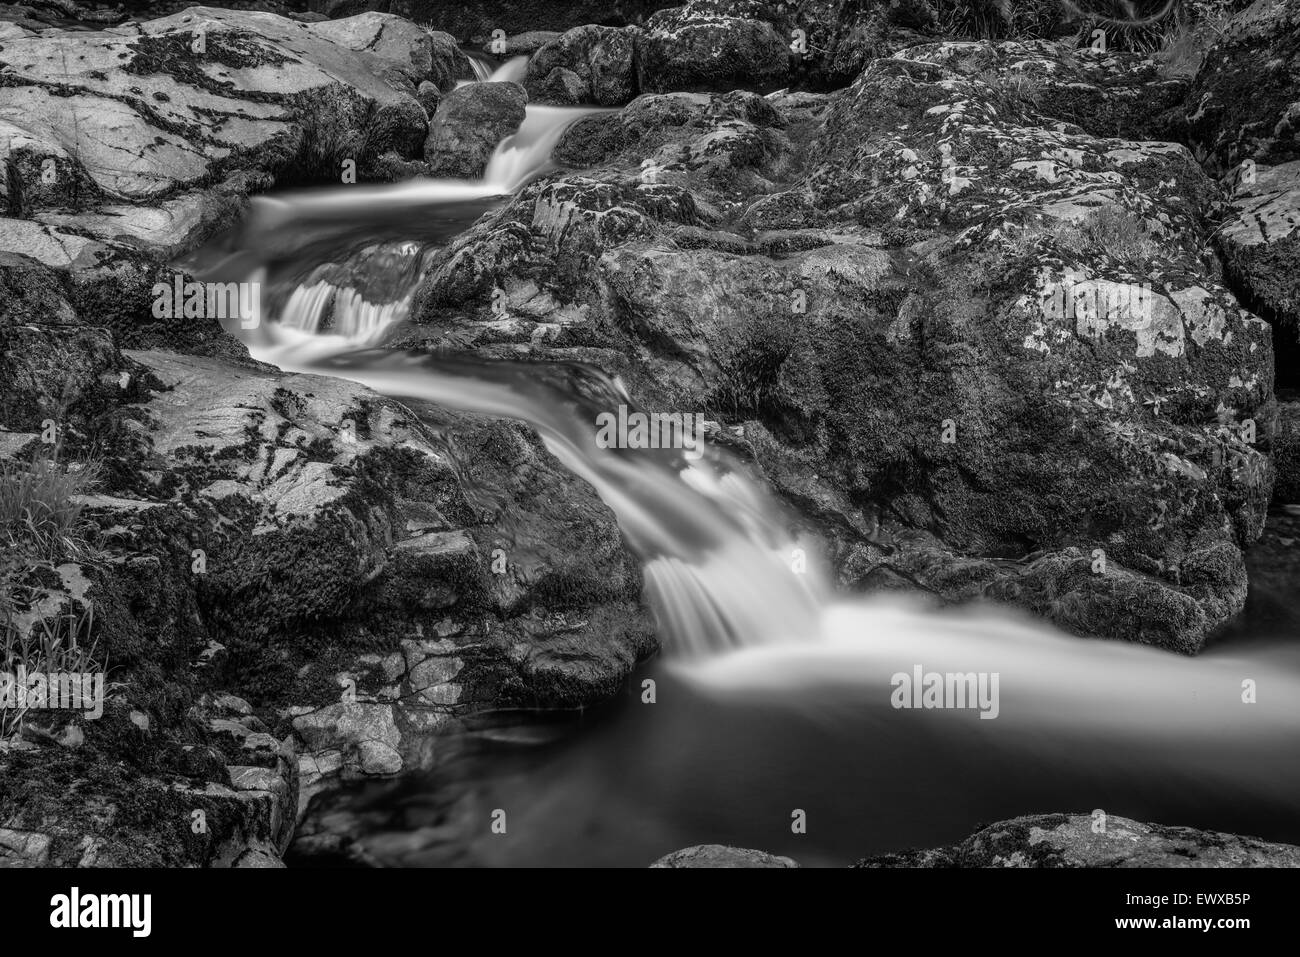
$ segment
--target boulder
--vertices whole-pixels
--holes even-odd
[[[896,53],[897,58],[938,64],[967,76],[979,76],[998,86],[1005,94],[1028,103],[1037,113],[1077,125],[1094,136],[1171,140],[1178,125],[1169,114],[1187,97],[1188,79],[1168,76],[1153,55],[1130,52],[1096,50],[1088,46],[1074,48],[1067,42],[1038,41],[950,41],[917,44]]]
[[[248,195],[276,183],[286,186],[338,181],[350,161],[361,178],[389,179],[425,171],[404,167],[405,158],[420,155],[428,118],[414,94],[413,77],[430,71],[430,36],[397,18],[382,14],[312,25],[269,14],[192,7],[183,13],[109,30],[35,33],[15,29],[0,54],[8,79],[0,116],[0,179],[10,215],[0,218],[0,249],[30,257],[68,277],[67,296],[87,324],[112,329],[120,345],[140,348],[158,343],[159,323],[150,321],[154,283],[172,281],[159,262],[182,257],[242,214]],[[243,350],[210,322],[192,320],[165,324],[168,345],[232,355]]]
[[[104,526],[123,524],[120,546],[188,556],[194,548],[205,554],[201,575],[176,570],[182,587],[193,592],[204,628],[227,648],[225,667],[235,685],[255,699],[295,703],[318,694],[314,707],[338,700],[338,660],[326,650],[366,632],[399,647],[403,638],[422,629],[477,646],[466,666],[466,693],[439,710],[454,711],[523,693],[528,699],[580,704],[608,691],[650,650],[653,639],[638,603],[640,576],[612,517],[587,485],[563,472],[522,426],[445,417],[439,440],[407,409],[343,379],[282,374],[266,368],[161,352],[126,351],[134,375],[150,384],[150,392],[117,412],[111,486],[89,512]],[[498,506],[483,513],[469,505],[459,475]],[[125,517],[133,502],[149,502],[160,511],[144,526]],[[413,679],[412,701],[429,680]]]
[[[221,179],[238,169],[259,169],[275,174],[294,171],[338,179],[339,162],[350,158],[360,166],[391,148],[413,157],[424,135],[423,116],[406,75],[391,58],[335,42],[313,26],[271,14],[192,7],[180,14],[113,29],[47,34],[22,33],[5,39],[0,56],[8,81],[0,121],[24,133],[26,144],[46,144],[66,187],[43,191],[29,177],[6,185],[11,198],[19,189],[29,205],[61,200],[77,183],[80,194],[93,190],[118,203],[164,199],[183,189]],[[346,24],[325,29],[346,36]]]
[[[635,96],[634,53],[634,31],[587,25],[573,29],[540,47],[529,60],[525,85],[531,99],[543,102],[588,102],[604,106],[623,105]]]
[[[561,31],[545,30],[530,30],[525,32],[506,37],[503,45],[498,45],[492,40],[482,46],[483,52],[499,56],[511,57],[521,55],[531,55],[535,53],[542,47],[563,35]]]
[[[770,854],[762,851],[718,845],[698,845],[668,854],[651,864],[651,868],[795,868],[800,866],[790,858]]]
[[[784,85],[790,77],[790,53],[785,41],[767,21],[750,16],[729,16],[731,5],[723,5],[729,12],[719,12],[714,0],[692,0],[684,6],[658,12],[647,20],[644,31],[636,36],[637,89],[646,92],[694,91],[721,92],[742,88],[766,92]],[[746,13],[760,4],[744,5]]]
[[[1300,242],[1296,229],[1300,219],[1300,3],[1295,0],[1259,0],[1230,20],[1219,41],[1209,49],[1187,97],[1182,134],[1212,172],[1220,174],[1231,203],[1215,240],[1230,282],[1248,304],[1277,328],[1279,386],[1294,388],[1300,383],[1300,301],[1295,278],[1300,269]]]
[[[888,55],[933,37],[937,19],[929,0],[895,0],[889,3],[862,3],[857,0],[790,0],[778,4],[741,0],[691,0],[683,6],[660,12],[646,21],[644,39],[638,41],[638,56],[645,59],[639,88],[643,93],[676,90],[726,91],[735,88],[768,90],[788,83],[819,92],[846,86],[876,57]]]
[[[429,117],[434,115],[441,101],[441,94],[437,85],[427,80],[420,83],[417,89],[417,99]]]
[[[435,175],[466,179],[481,177],[494,150],[503,139],[517,130],[524,120],[527,95],[520,85],[507,82],[486,82],[467,85],[454,90],[443,97],[431,122],[423,153]]]
[[[133,205],[101,209],[98,213],[73,217],[62,214],[42,214],[42,221],[0,218],[0,275],[10,288],[19,288],[29,276],[38,275],[51,284],[43,288],[63,298],[74,312],[76,326],[111,331],[115,345],[137,348],[164,345],[200,353],[236,357],[248,355],[243,345],[227,336],[213,318],[156,318],[153,314],[156,284],[172,285],[177,274],[158,261],[164,250],[179,250],[211,230],[217,218],[198,211],[193,217],[183,212],[191,198],[183,197],[156,207]],[[116,238],[91,239],[96,227]],[[44,321],[51,322],[60,313],[46,313]],[[215,190],[204,194],[210,198],[220,194]]]
[[[1019,603],[1075,632],[1147,642],[1190,653],[1243,606],[1247,586],[1241,550],[1260,534],[1273,478],[1263,436],[1272,400],[1270,330],[1223,285],[1210,250],[1216,189],[1184,146],[1097,136],[1040,111],[997,72],[953,70],[924,52],[876,60],[849,89],[832,95],[644,94],[619,113],[580,121],[560,141],[555,158],[590,168],[531,186],[435,257],[415,318],[444,327],[478,319],[477,343],[533,341],[538,355],[600,357],[646,407],[697,408],[740,432],[758,467],[825,537],[842,584],[855,589],[904,580],[951,601],[983,598]],[[547,298],[563,320],[540,349],[524,310],[508,328],[490,310],[496,288],[516,298]]]
[[[431,67],[427,77],[443,92],[450,92],[455,86],[457,80],[473,78],[473,69],[468,58],[462,50],[454,37],[447,33],[431,29],[428,34],[431,48]]]
[[[557,105],[575,105],[591,100],[592,96],[590,85],[574,72],[566,68],[553,68],[544,77],[533,81],[530,85],[530,97],[542,103]]]
[[[1049,814],[1025,816],[988,825],[957,845],[929,850],[908,851],[863,859],[852,866],[860,868],[1115,868],[1183,868],[1300,867],[1300,847],[1218,832],[1142,823],[1114,815],[1098,816],[1094,814]]]
[[[365,51],[394,62],[415,84],[431,77],[434,70],[434,43],[430,33],[406,19],[386,13],[367,12],[339,20],[327,20],[311,23],[311,32],[344,48],[356,51]],[[440,55],[445,55],[444,49],[439,49]]]

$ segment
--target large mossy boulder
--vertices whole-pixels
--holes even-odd
[[[1245,601],[1243,548],[1260,534],[1273,477],[1262,436],[1273,403],[1270,330],[1225,288],[1210,248],[1216,188],[1182,145],[1101,137],[1040,111],[1002,71],[953,70],[950,49],[935,47],[875,61],[850,88],[834,95],[676,94],[640,97],[617,115],[585,119],[560,142],[556,158],[590,167],[581,174],[534,185],[436,257],[416,314],[441,330],[454,325],[484,348],[494,341],[531,342],[541,355],[605,362],[650,406],[704,410],[740,432],[759,467],[829,537],[842,584],[852,587],[919,587],[953,600],[987,597],[1022,604],[1073,630],[1193,651]],[[533,333],[532,303],[551,302],[548,328]],[[515,319],[506,325],[491,309],[498,287]]]
[[[513,82],[490,82],[472,84],[455,89],[441,99],[431,123],[423,153],[434,175],[473,180],[482,176],[494,151],[503,139],[517,130],[524,120],[528,97],[523,87]]]
[[[659,12],[648,19],[644,31],[637,39],[637,87],[642,92],[696,91],[722,92],[742,88],[765,92],[782,86],[790,76],[790,54],[785,41],[767,21],[751,16],[734,16],[726,4],[719,5],[708,0],[694,0],[684,6]]]
[[[530,57],[525,85],[531,99],[541,102],[590,103],[606,106],[625,104],[635,96],[635,32],[588,25],[572,29],[544,44]]]

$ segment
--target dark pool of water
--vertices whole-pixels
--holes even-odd
[[[887,706],[887,689],[879,682],[835,683],[814,689],[799,681],[786,690],[704,688],[661,663],[652,663],[619,699],[583,716],[560,721],[515,716],[448,741],[438,768],[394,782],[354,786],[319,800],[301,833],[325,830],[346,836],[370,864],[390,866],[645,866],[663,854],[693,844],[721,843],[787,854],[806,866],[842,866],[868,854],[956,842],[982,824],[1028,813],[1104,811],[1125,817],[1300,842],[1300,740],[1269,722],[1180,735],[1175,727],[1157,733],[1089,724],[1078,728],[1043,718],[1052,701],[1006,693],[999,720],[982,721],[972,712],[895,711]],[[291,863],[340,864],[344,859],[290,853]],[[641,703],[640,679],[657,681],[657,703]],[[792,833],[792,812],[806,812],[807,833]],[[492,833],[493,811],[505,810],[506,834]],[[1289,650],[1270,661],[1300,664]]]

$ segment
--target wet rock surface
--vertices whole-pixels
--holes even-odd
[[[1194,653],[1233,623],[1289,621],[1298,544],[1295,388],[1297,179],[1294,0],[1261,0],[1234,20],[1193,77],[1169,75],[1153,57],[1038,40],[941,39],[929,4],[696,0],[686,4],[427,5],[328,1],[312,16],[191,7],[137,22],[104,7],[0,6],[0,458],[49,454],[42,433],[55,422],[61,456],[102,458],[103,476],[76,504],[95,533],[97,556],[69,556],[24,578],[18,629],[93,609],[98,644],[116,668],[101,719],[42,722],[0,745],[0,865],[278,867],[310,802],[343,781],[375,781],[436,764],[442,739],[486,708],[582,708],[608,697],[658,645],[634,561],[608,508],[523,425],[395,402],[338,378],[286,374],[255,362],[216,320],[156,315],[157,287],[178,278],[171,264],[240,218],[251,196],[273,189],[373,181],[427,174],[475,179],[533,102],[619,107],[571,126],[552,156],[564,168],[525,187],[432,257],[404,344],[467,347],[483,356],[589,362],[619,376],[645,408],[698,409],[826,544],[844,590],[917,589],[947,601],[989,599],[1021,605],[1073,631]],[[1044,815],[995,824],[953,847],[872,858],[861,866],[1294,866],[1295,847],[1111,817],[1100,835],[1087,815]],[[655,867],[798,866],[756,851],[705,844],[664,857]],[[460,42],[530,59],[525,83],[474,84]],[[318,819],[303,844],[342,854]],[[63,13],[97,29],[49,30]]]
[[[1241,553],[1259,534],[1271,490],[1272,465],[1248,437],[1271,404],[1271,332],[1227,288],[1211,248],[1217,188],[1180,144],[1099,137],[1042,112],[997,73],[952,69],[953,57],[1011,58],[1025,51],[933,45],[875,61],[849,89],[833,94],[678,93],[641,96],[619,113],[578,122],[557,147],[556,159],[585,169],[531,186],[437,257],[416,307],[420,321],[488,346],[528,341],[549,355],[606,356],[648,406],[696,405],[740,432],[757,466],[834,541],[842,583],[865,589],[903,581],[953,600],[980,596],[1018,602],[1078,632],[1144,641],[1191,653],[1243,605],[1246,581]],[[503,341],[488,299],[497,288],[526,329]],[[548,303],[545,330],[526,332],[537,302]]]

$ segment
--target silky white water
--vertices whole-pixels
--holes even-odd
[[[586,367],[496,362],[385,350],[381,344],[407,316],[425,247],[390,241],[381,269],[355,269],[348,281],[329,282],[294,235],[328,221],[328,249],[340,249],[350,227],[364,238],[387,215],[464,222],[544,171],[563,129],[588,111],[530,105],[523,127],[498,146],[481,181],[424,180],[388,187],[353,187],[258,201],[237,253],[220,265],[268,269],[269,249],[288,249],[277,268],[293,279],[257,331],[240,331],[254,356],[286,370],[343,377],[401,399],[526,421],[567,468],[589,482],[612,511],[645,569],[645,597],[658,622],[665,660],[650,669],[662,693],[652,709],[631,698],[593,734],[556,748],[544,766],[506,773],[491,762],[473,765],[468,801],[514,802],[533,837],[513,844],[448,834],[429,844],[378,825],[375,840],[390,845],[389,863],[442,863],[453,849],[477,863],[646,863],[640,856],[702,841],[745,843],[834,863],[869,851],[958,839],[978,821],[1031,812],[1092,810],[1300,839],[1300,661],[1294,634],[1217,647],[1194,659],[1129,644],[1076,638],[1007,608],[940,611],[896,598],[834,595],[813,542],[796,538],[790,517],[752,474],[717,449],[693,463],[670,451],[602,449],[595,443],[596,415],[630,401],[617,381]],[[997,716],[986,721],[972,708],[898,707],[894,676],[927,673],[997,675]],[[789,838],[789,808],[813,806],[834,826],[802,844]],[[592,849],[570,817],[595,792],[605,801],[577,823],[619,832],[607,849]],[[356,285],[392,286],[385,301],[367,300]]]

